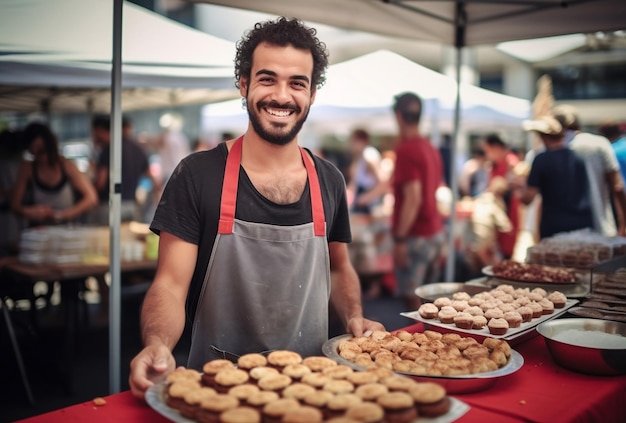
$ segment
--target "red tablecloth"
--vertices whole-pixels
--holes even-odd
[[[596,377],[575,373],[554,365],[542,337],[538,336],[513,347],[524,357],[524,366],[514,374],[501,378],[487,390],[470,394],[456,395],[458,399],[470,405],[470,410],[457,421],[461,423],[495,422],[502,423],[525,422],[607,422],[626,422],[626,376],[612,377]],[[105,397],[106,404],[99,406],[90,401],[40,415],[21,421],[29,423],[74,422],[107,423],[116,421],[123,422],[167,422],[167,420],[145,404],[135,399],[129,391]],[[423,330],[420,323],[404,329],[411,331]]]
[[[19,421],[19,423],[106,423],[117,422],[124,423],[128,422],[137,423],[165,423],[171,421],[159,414],[147,405],[135,399],[129,391],[105,397],[106,405],[97,406],[91,401],[86,402]],[[478,408],[470,409],[458,422],[475,422],[519,423],[521,420]]]
[[[462,401],[468,404],[474,409],[480,409],[494,412],[502,416],[514,417],[522,421],[537,422],[626,422],[626,376],[612,377],[603,377],[589,376],[570,371],[558,366],[553,362],[542,336],[537,336],[512,347],[524,357],[524,366],[515,373],[501,378],[491,387],[485,391],[456,396]],[[404,329],[414,332],[423,330],[422,324],[417,324]],[[469,414],[467,421],[472,421]],[[465,422],[465,417],[458,421]]]

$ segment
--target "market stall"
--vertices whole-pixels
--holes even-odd
[[[515,347],[524,358],[524,365],[520,370],[511,375],[498,379],[488,390],[454,396],[460,401],[469,406],[467,412],[458,418],[457,422],[526,422],[530,421],[589,422],[603,421],[608,422],[624,421],[626,417],[626,403],[622,400],[626,387],[626,376],[610,377],[589,376],[566,370],[554,363],[541,337],[534,337]],[[24,420],[25,423],[41,423],[62,421],[88,421],[92,422],[129,421],[138,421],[165,422],[170,420],[161,415],[150,406],[134,398],[128,390],[121,393],[89,401]],[[404,329],[412,332],[424,330],[420,323]]]
[[[463,283],[444,283],[427,285],[416,291],[425,304],[442,311],[444,300],[470,303],[470,299],[482,299],[484,317],[496,308],[504,314],[504,305],[536,302],[542,305],[537,316],[534,311],[530,318],[501,332],[492,331],[491,326],[463,327],[455,320],[445,322],[441,314],[428,315],[420,309],[404,314],[415,320],[415,324],[358,338],[343,335],[330,339],[324,344],[319,357],[334,362],[327,368],[317,368],[295,353],[297,369],[308,366],[308,372],[328,381],[312,391],[332,391],[328,380],[354,383],[348,392],[359,392],[358,378],[349,375],[371,372],[391,392],[412,391],[407,382],[395,384],[390,379],[401,379],[416,385],[434,383],[444,388],[451,405],[433,421],[452,422],[496,421],[501,422],[551,421],[570,422],[623,421],[626,417],[626,403],[622,400],[626,389],[626,323],[620,323],[626,313],[614,310],[613,319],[604,315],[596,319],[578,319],[572,311],[611,289],[613,304],[626,303],[626,290],[622,282],[626,276],[626,257],[621,253],[624,243],[622,238],[602,238],[586,233],[573,233],[564,238],[578,237],[576,254],[583,257],[582,252],[592,252],[597,260],[577,267],[547,266],[536,263],[503,263],[484,270],[484,278]],[[83,421],[163,421],[192,422],[196,419],[182,417],[178,408],[168,401],[170,387],[177,383],[175,378],[155,384],[146,394],[148,404],[135,398],[128,391],[92,400],[30,418],[24,422]],[[498,363],[496,369],[480,369],[470,366],[467,373],[460,373],[443,354],[450,354],[450,346],[465,344],[464,350],[474,346],[489,346],[489,358]],[[380,357],[403,354],[401,342],[408,349],[423,347],[430,348],[438,342],[446,345],[429,350],[437,359],[414,356],[413,364],[447,365],[436,367],[441,374],[416,372],[410,367],[386,366]],[[560,326],[577,330],[577,340],[557,341],[566,346],[565,355],[555,350],[556,336],[551,332]],[[218,391],[210,392],[211,387],[223,389],[217,377],[211,382],[202,377],[208,372],[206,365],[201,372],[196,371],[199,389],[209,389],[209,396],[218,395]],[[250,390],[267,391],[261,379],[243,379],[220,393],[229,396],[236,385],[250,385]],[[275,390],[284,396],[288,386],[311,383],[293,372],[283,390]],[[361,352],[350,356],[344,342],[354,342]],[[271,352],[260,367],[272,368],[277,375],[276,365],[269,359]],[[252,376],[252,370],[232,364],[232,369]],[[501,302],[496,306],[487,306],[487,294]],[[362,353],[378,365],[368,368]],[[604,344],[599,335],[611,336],[611,344]],[[549,245],[562,244],[562,237],[554,237]],[[575,347],[583,338],[590,343],[588,347]],[[251,397],[239,396],[237,404],[245,404]],[[560,257],[569,257],[563,248],[558,248]],[[418,418],[410,421],[423,422],[432,420]],[[597,304],[586,309],[598,311]],[[286,377],[286,366],[279,371]],[[400,362],[410,361],[407,354]],[[607,256],[606,244],[611,246]]]

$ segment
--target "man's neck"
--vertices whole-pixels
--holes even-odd
[[[405,139],[410,138],[416,138],[420,136],[419,127],[418,125],[404,125],[401,129],[400,131],[401,137]]]
[[[300,151],[298,147],[297,138],[284,145],[275,145],[261,138],[256,134],[249,131],[244,134],[242,153],[242,164],[247,169],[252,170],[257,169],[261,170],[280,169],[286,169],[292,166],[302,166]]]

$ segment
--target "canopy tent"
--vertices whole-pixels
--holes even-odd
[[[110,215],[111,238],[110,263],[111,283],[109,307],[110,331],[110,373],[111,391],[116,392],[120,390],[120,250],[120,195],[118,187],[121,183],[121,111],[151,107],[209,102],[237,96],[239,91],[234,88],[233,60],[235,52],[234,43],[217,38],[177,23],[133,4],[119,0],[3,0],[0,4],[0,111],[19,112],[110,112],[112,116],[110,184]]]
[[[113,25],[112,0],[5,0],[0,3],[0,111],[21,112],[42,111],[61,112],[94,111],[105,112],[110,111]],[[210,35],[175,22],[131,3],[123,4],[122,107],[127,110],[216,101],[236,96],[233,71],[234,43]]]
[[[318,0],[314,2],[307,0],[275,0],[271,2],[262,2],[255,0],[186,0],[191,2],[208,3],[292,17],[311,22],[405,38],[438,42],[456,47],[456,80],[460,83],[462,48],[469,46],[569,34],[619,30],[623,29],[626,21],[626,10],[622,0],[545,0],[525,1],[497,0],[443,0],[439,1],[417,0]],[[456,162],[458,137],[461,119],[460,89],[456,98],[453,141],[451,151],[451,162]],[[454,281],[454,260],[450,253],[446,266],[446,280]],[[457,179],[455,175],[456,169],[452,165],[451,188],[453,193],[452,210],[456,204]],[[455,219],[450,219],[450,232],[455,232]],[[451,236],[448,245],[449,251],[454,251],[454,243]]]
[[[404,38],[438,42],[459,47],[492,44],[505,41],[536,38],[575,33],[589,33],[624,29],[626,18],[626,9],[622,0],[545,0],[523,1],[501,0],[350,0],[275,0],[262,2],[257,0],[185,0],[190,2],[207,3],[274,14],[280,16],[296,17],[309,22],[316,22],[347,29],[352,29]]]
[[[386,134],[395,133],[397,129],[391,109],[394,96],[405,91],[414,91],[421,96],[424,104],[421,130],[435,138],[440,134],[452,132],[455,103],[456,83],[454,79],[422,66],[402,56],[387,50],[380,50],[329,67],[327,74],[327,83],[317,92],[316,99],[303,130],[305,135],[346,134],[357,126],[367,127],[370,131]],[[460,125],[461,131],[495,131],[505,128],[521,129],[521,122],[531,116],[531,101],[508,96],[467,84],[461,84],[461,108],[464,118]],[[203,131],[218,131],[244,132],[247,125],[247,115],[239,99],[210,104],[203,108]],[[315,148],[314,144],[307,147]]]

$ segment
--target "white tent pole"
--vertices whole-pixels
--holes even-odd
[[[121,191],[121,151],[122,147],[121,108],[121,64],[122,42],[122,22],[123,0],[114,0],[113,7],[113,47],[111,89],[111,133],[110,150],[111,156],[109,172],[110,181],[109,188],[109,216],[110,238],[110,267],[111,285],[109,291],[109,387],[111,395],[120,391],[121,321],[120,244],[120,213]]]

